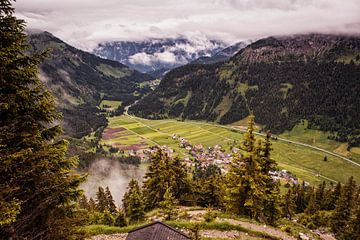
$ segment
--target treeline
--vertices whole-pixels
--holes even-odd
[[[144,220],[146,212],[158,208],[166,220],[174,219],[178,214],[176,209],[177,205],[211,207],[241,216],[245,216],[272,225],[277,225],[279,219],[283,217],[292,220],[296,218],[297,222],[308,228],[313,229],[324,227],[331,229],[336,235],[338,239],[357,239],[360,235],[360,189],[351,177],[346,185],[338,183],[335,187],[332,183],[328,187],[325,182],[315,188],[304,183],[290,186],[286,194],[280,196],[279,181],[273,179],[270,173],[277,170],[277,164],[270,156],[272,150],[269,133],[265,139],[256,139],[254,135],[254,120],[251,116],[247,131],[239,147],[241,151],[234,153],[228,172],[224,173],[215,165],[203,165],[199,162],[195,162],[195,167],[189,168],[178,157],[172,158],[160,148],[151,158],[150,164],[141,185],[134,179],[130,181],[127,191],[124,195],[121,208],[115,208],[109,189],[104,192],[100,187],[95,201],[83,199],[80,206],[91,212],[88,222],[95,223],[111,222],[111,224],[119,226]],[[103,195],[108,196],[105,200],[101,200]]]
[[[274,133],[279,133],[291,129],[303,119],[309,120],[309,128],[332,132],[331,138],[338,141],[347,142],[352,146],[358,146],[360,142],[360,115],[357,109],[360,104],[360,99],[357,94],[360,90],[360,61],[355,58],[351,61],[341,61],[342,58],[349,58],[360,51],[360,38],[344,38],[330,50],[319,46],[324,52],[316,56],[295,55],[288,58],[284,55],[288,49],[271,49],[265,54],[282,56],[280,60],[244,61],[242,55],[257,57],[257,53],[251,48],[256,49],[265,44],[270,48],[278,46],[280,40],[276,40],[277,45],[273,46],[271,41],[259,41],[244,49],[237,55],[224,64],[200,65],[187,65],[170,71],[164,78],[156,90],[141,100],[129,110],[136,115],[148,118],[161,118],[172,117],[185,119],[200,119],[228,124],[239,120],[249,115],[251,111],[259,118],[258,122]]]

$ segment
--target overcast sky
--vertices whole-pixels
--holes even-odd
[[[312,32],[333,33],[360,33],[360,0],[17,0],[15,5],[17,16],[26,20],[29,28],[46,30],[71,44],[90,51],[99,42],[111,40],[138,40],[151,37],[159,38],[164,37],[175,37],[180,35],[191,36],[205,36],[209,38],[221,39],[230,43],[239,41],[272,35],[277,35]]]

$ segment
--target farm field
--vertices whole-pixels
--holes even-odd
[[[119,148],[123,150],[138,150],[153,145],[166,145],[174,149],[176,154],[184,155],[188,154],[186,150],[178,146],[178,142],[172,139],[173,133],[185,138],[192,144],[202,144],[205,146],[222,145],[228,152],[234,141],[241,141],[242,133],[219,125],[193,121],[187,121],[183,122],[169,119],[163,120],[149,120],[126,115],[114,117],[109,119],[109,125],[104,131],[101,143],[111,145]],[[280,168],[288,170],[300,178],[314,184],[323,181],[337,181],[346,182],[349,176],[353,176],[357,182],[360,182],[360,167],[337,157],[316,150],[290,143],[273,140],[273,146],[274,150],[272,156],[278,163]],[[323,161],[326,154],[327,161]],[[335,146],[330,146],[328,150],[333,148]]]

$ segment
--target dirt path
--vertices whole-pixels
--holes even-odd
[[[202,230],[200,231],[200,235],[201,237],[210,238],[224,238],[242,240],[251,240],[253,239],[256,240],[260,238],[250,236],[246,233],[241,232],[233,230],[229,231],[211,230]]]
[[[238,225],[240,225],[245,228],[255,231],[266,233],[272,236],[277,237],[281,239],[288,240],[296,240],[296,238],[291,236],[284,232],[272,227],[265,225],[261,225],[253,223],[237,220],[232,219],[228,219],[220,218],[219,221],[222,222],[227,222],[231,224]]]

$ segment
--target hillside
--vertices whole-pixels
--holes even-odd
[[[233,123],[247,117],[251,111],[255,114],[258,123],[275,133],[279,133],[291,129],[303,119],[308,119],[310,128],[333,132],[331,137],[337,140],[350,142],[350,146],[360,145],[360,117],[358,109],[360,105],[360,98],[358,94],[360,90],[360,37],[309,34],[286,37],[271,37],[259,40],[242,49],[227,62],[209,65],[188,65],[175,69],[168,73],[155,91],[144,98],[128,111],[139,116],[154,119],[168,118],[199,119],[227,124]]]
[[[63,113],[63,126],[66,134],[75,137],[81,137],[86,135],[100,126],[105,124],[106,120],[104,116],[98,114],[100,110],[97,107],[103,99],[115,100],[123,102],[123,105],[129,104],[139,98],[150,90],[148,87],[144,88],[140,88],[140,83],[151,80],[150,76],[137,72],[122,64],[117,62],[103,59],[94,55],[77,49],[69,45],[47,32],[29,34],[28,39],[32,52],[36,52],[48,50],[48,55],[44,62],[40,65],[39,74],[40,78],[56,97],[58,110]]]

